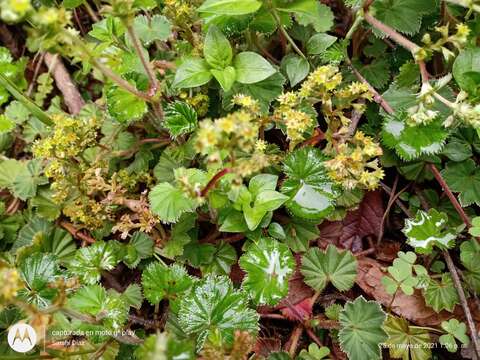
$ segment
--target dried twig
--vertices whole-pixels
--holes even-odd
[[[74,115],[79,113],[85,103],[71,77],[58,54],[45,53],[44,60],[55,81],[57,87],[63,95],[64,101],[68,108],[70,113]]]

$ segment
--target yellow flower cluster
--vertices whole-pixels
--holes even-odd
[[[12,300],[16,296],[18,291],[23,287],[18,271],[15,269],[7,267],[3,267],[5,268],[0,268],[0,282],[2,285],[0,291],[0,299],[2,303],[7,303]]]
[[[343,88],[339,89],[338,88],[342,82],[342,76],[337,67],[332,65],[319,66],[314,72],[313,71],[303,83],[297,92],[288,92],[281,95],[278,99],[279,105],[274,114],[274,119],[281,127],[285,127],[287,136],[290,141],[290,147],[293,148],[304,139],[305,133],[314,127],[315,123],[314,119],[308,110],[310,107],[312,114],[314,112],[311,106],[317,102],[321,102],[323,114],[329,124],[329,130],[334,133],[340,125],[348,125],[351,120],[344,114],[352,109],[360,112],[364,112],[365,106],[362,102],[357,101],[362,99],[370,100],[372,95],[368,88],[368,86],[362,83],[354,82]]]
[[[190,105],[195,109],[199,117],[201,117],[205,116],[208,111],[209,105],[209,100],[210,100],[208,95],[202,93],[198,93],[192,96],[189,96],[188,92],[182,92],[179,94],[179,98],[183,100]]]
[[[94,144],[100,124],[100,122],[94,117],[90,118],[86,120],[73,118],[62,115],[53,115],[52,119],[55,124],[53,132],[50,136],[34,143],[33,152],[36,157],[64,159],[77,156],[87,147]]]
[[[29,0],[0,0],[0,16],[4,21],[9,22],[16,22],[20,20],[33,8]]]
[[[113,220],[113,207],[107,206],[88,197],[83,196],[77,198],[73,201],[68,202],[63,209],[63,213],[75,223],[83,224],[85,227],[92,230],[100,228],[106,223],[104,221]]]
[[[346,142],[339,144],[336,149],[336,154],[334,158],[324,163],[329,171],[329,176],[346,190],[351,190],[358,188],[371,190],[376,188],[381,180],[384,176],[384,172],[379,166],[378,159],[371,159],[373,158],[382,155],[382,148],[369,137],[364,135],[362,131],[358,131],[348,143]]]
[[[216,161],[220,160],[222,151],[226,151],[230,154],[236,150],[247,152],[251,152],[254,148],[258,135],[260,124],[256,115],[253,110],[257,109],[258,105],[254,100],[247,97],[235,97],[235,103],[241,105],[242,109],[226,116],[213,121],[209,119],[200,122],[195,145],[198,152],[209,156],[209,161]]]
[[[440,34],[440,38],[434,42],[428,32],[421,38],[424,45],[415,55],[416,60],[424,60],[430,57],[435,52],[441,52],[445,59],[448,61],[454,58],[455,54],[445,46],[449,43],[459,50],[464,47],[471,30],[467,25],[461,23],[456,25],[456,33],[452,35],[449,35],[449,25],[435,27],[435,30]]]
[[[192,25],[195,20],[197,15],[196,8],[202,4],[202,0],[164,0],[164,4],[163,11],[164,15],[170,19],[175,25],[183,27],[187,25]]]

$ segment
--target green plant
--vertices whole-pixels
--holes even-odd
[[[0,351],[6,359],[20,358],[8,344],[8,330],[17,322],[29,323],[37,334],[38,344],[23,357],[30,359],[128,359],[277,360],[342,358],[371,360],[383,357],[420,360],[447,356],[480,358],[474,302],[480,289],[479,242],[480,67],[479,34],[480,6],[477,0],[134,0],[68,0],[62,1],[0,0],[0,323]]]

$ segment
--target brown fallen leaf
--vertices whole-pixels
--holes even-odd
[[[348,213],[345,218],[341,221],[330,222],[326,221],[319,226],[320,232],[319,246],[323,248],[330,244],[357,252],[363,250],[362,239],[366,236],[372,235],[376,236],[380,228],[384,211],[384,206],[381,193],[380,191],[373,191],[367,193],[357,209]]]
[[[461,307],[457,305],[452,313],[445,310],[437,313],[431,308],[426,305],[423,297],[420,291],[416,290],[412,297],[400,292],[397,293],[391,309],[394,314],[401,316],[415,324],[421,326],[439,326],[441,322],[452,318],[463,319],[464,315]],[[385,292],[385,288],[381,283],[381,279],[385,274],[382,272],[380,263],[370,258],[363,258],[358,260],[358,272],[356,282],[359,287],[368,295],[387,307],[391,302],[392,296]],[[474,318],[480,329],[480,313],[472,303],[470,307]]]

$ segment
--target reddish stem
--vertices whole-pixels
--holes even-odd
[[[226,168],[216,173],[213,177],[207,184],[200,194],[204,198],[212,188],[214,188],[220,179],[227,174],[232,172],[232,169],[228,168]]]
[[[65,229],[75,238],[81,239],[82,240],[90,244],[95,242],[95,239],[88,235],[83,233],[72,224],[66,221],[62,221],[61,220],[60,225],[61,226]]]
[[[436,180],[441,185],[450,201],[461,218],[467,227],[471,227],[472,225],[469,218],[456,198],[450,189],[438,170],[433,163],[428,165]]]

